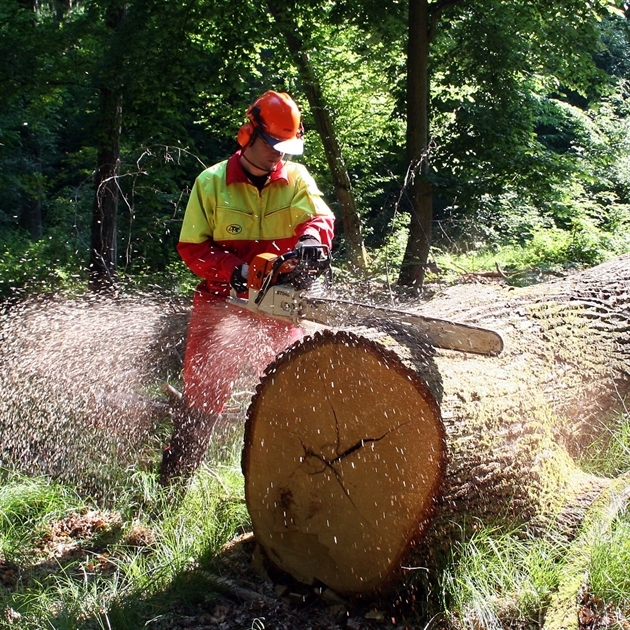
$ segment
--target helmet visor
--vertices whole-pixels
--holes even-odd
[[[292,155],[301,155],[303,152],[303,140],[300,138],[294,138],[282,140],[283,139],[277,139],[271,136],[260,129],[259,128],[259,133],[266,143],[279,152]]]

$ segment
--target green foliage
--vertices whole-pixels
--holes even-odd
[[[393,218],[390,225],[390,233],[385,239],[382,246],[370,252],[369,258],[370,262],[370,274],[378,280],[393,283],[396,273],[402,262],[406,245],[409,219],[408,215],[401,213],[397,213]]]
[[[165,274],[177,257],[174,249],[187,192],[202,167],[229,156],[245,109],[262,90],[272,87],[293,93],[304,111],[308,152],[301,158],[314,174],[332,206],[336,205],[326,162],[294,64],[265,3],[153,3],[142,0],[130,1],[119,30],[106,21],[113,5],[94,0],[69,5],[0,1],[0,79],[5,97],[0,115],[0,229],[12,246],[14,230],[23,230],[5,260],[4,286],[23,286],[27,279],[44,275],[41,270],[18,271],[18,261],[53,255],[38,266],[58,267],[60,276],[83,278],[90,239],[94,170],[98,132],[98,90],[104,85],[123,85],[119,227],[119,262],[122,275]],[[523,245],[541,230],[557,228],[571,234],[565,253],[588,265],[623,249],[621,234],[627,230],[630,199],[627,19],[604,2],[483,2],[456,3],[441,15],[431,47],[431,117],[433,180],[435,187],[436,245],[441,249],[470,249],[478,241],[491,247]],[[287,3],[326,99],[363,220],[363,232],[377,259],[390,255],[377,251],[391,239],[393,217],[405,212],[410,201],[400,191],[406,171],[404,117],[406,12],[404,3],[348,0],[329,4]],[[37,246],[26,258],[24,239],[51,238],[77,252],[67,265],[54,247]]]
[[[398,190],[398,174],[401,168],[401,149],[404,145],[404,121],[396,115],[397,103],[391,92],[392,69],[399,70],[402,59],[399,51],[389,49],[376,38],[367,45],[364,33],[357,28],[344,25],[340,28],[322,25],[312,37],[310,59],[323,86],[325,99],[330,105],[330,113],[349,174],[353,193],[360,212],[365,218],[367,237],[374,229],[381,231],[385,227],[380,217],[384,205]],[[313,137],[304,160],[319,175],[318,179],[327,187],[329,178],[320,139]],[[328,187],[328,199],[335,205],[333,191]],[[337,80],[341,74],[344,81]]]
[[[586,5],[571,8],[572,3],[543,7],[536,3],[526,5],[487,2],[463,6],[440,30],[435,44],[434,109],[433,125],[436,147],[433,153],[435,191],[441,201],[435,214],[442,228],[438,233],[439,245],[446,246],[447,240],[523,241],[532,230],[549,223],[570,232],[586,218],[606,230],[608,213],[628,215],[627,187],[621,183],[623,167],[618,163],[619,155],[627,155],[627,119],[624,81],[607,79],[592,62],[594,52],[602,50],[604,42],[600,34],[618,19],[606,16],[599,23]],[[522,217],[524,208],[530,225],[514,218]]]
[[[34,242],[21,232],[13,230],[0,236],[0,299],[14,295],[63,290],[74,293],[83,283],[84,277],[80,271],[86,267],[77,255],[73,243],[68,241],[64,230],[50,230],[48,235],[41,240]]]
[[[526,226],[527,236],[520,242],[487,246],[483,240],[472,243],[464,250],[454,247],[450,249],[433,248],[432,256],[440,271],[436,278],[443,282],[455,281],[460,274],[485,272],[499,268],[505,276],[508,283],[515,286],[522,286],[545,280],[568,269],[585,268],[605,261],[617,255],[630,251],[629,234],[627,230],[614,233],[603,231],[586,221],[569,231],[553,227],[536,227]],[[426,281],[430,281],[434,278],[430,273]]]
[[[155,145],[124,153],[121,167],[120,184],[123,200],[118,222],[120,263],[119,269],[124,275],[161,274],[177,259],[176,246],[189,188],[179,189],[179,182],[187,180],[191,186],[196,174],[205,168],[201,159],[180,145]],[[89,229],[86,229],[85,238],[89,239]]]

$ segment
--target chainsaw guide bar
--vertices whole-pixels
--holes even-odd
[[[494,331],[476,326],[414,314],[407,311],[332,298],[319,297],[315,298],[303,297],[301,303],[301,318],[327,325],[341,325],[348,322],[349,318],[367,319],[399,324],[417,337],[423,338],[428,344],[440,348],[493,356],[500,354],[504,346],[502,337]]]
[[[439,348],[492,356],[500,354],[503,349],[503,340],[497,332],[471,325],[415,314],[407,311],[318,295],[308,292],[309,288],[316,287],[320,290],[330,286],[330,251],[325,247],[320,245],[305,248],[299,252],[290,252],[282,256],[268,254],[258,255],[252,263],[248,285],[248,298],[240,297],[234,294],[228,298],[228,303],[262,314],[299,324],[301,320],[309,320],[326,326],[341,327],[354,323],[374,321],[400,327],[423,342]],[[326,274],[327,282],[323,285],[314,283],[321,274]]]

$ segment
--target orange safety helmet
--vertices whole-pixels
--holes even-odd
[[[299,110],[296,104],[288,94],[281,92],[267,91],[254,102],[248,109],[246,114],[250,121],[241,127],[238,133],[237,140],[241,147],[247,146],[258,133],[267,143],[281,153],[287,153],[293,155],[299,155],[303,153],[303,136],[304,132]]]

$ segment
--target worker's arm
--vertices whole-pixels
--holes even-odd
[[[298,239],[307,236],[312,236],[331,249],[334,235],[335,216],[324,201],[321,193],[312,177],[305,169],[301,168],[299,177],[297,181],[297,191],[293,201],[294,206],[305,208],[310,217],[295,228],[295,233]]]
[[[214,195],[204,193],[204,187],[212,186],[212,178],[208,176],[208,170],[196,179],[186,209],[177,250],[187,267],[196,275],[207,280],[211,283],[229,283],[233,270],[244,261],[215,242],[213,238],[214,205]]]
[[[212,240],[208,240],[201,243],[192,243],[180,241],[177,246],[177,250],[182,259],[187,266],[194,274],[211,282],[229,283],[234,268],[243,263],[243,261],[233,254],[224,250],[223,248],[216,246]]]

